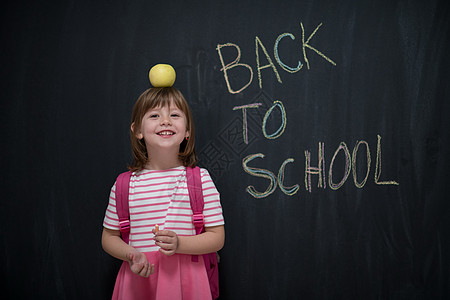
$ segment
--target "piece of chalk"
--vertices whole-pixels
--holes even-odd
[[[157,223],[155,226],[155,232],[158,232],[159,230],[159,226]]]

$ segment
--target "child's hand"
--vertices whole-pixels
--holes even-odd
[[[155,244],[160,247],[160,252],[168,256],[175,254],[178,247],[178,237],[176,233],[172,231],[166,230],[160,230],[156,232],[155,229],[153,229]]]
[[[153,274],[155,270],[155,268],[154,264],[150,264],[147,259],[146,255],[136,250],[133,250],[127,254],[127,258],[130,266],[131,271],[136,274],[143,277],[149,277],[149,275]]]

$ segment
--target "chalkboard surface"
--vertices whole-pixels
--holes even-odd
[[[220,192],[226,225],[226,245],[221,251],[220,276],[221,299],[448,299],[450,295],[450,203],[448,193],[450,158],[450,13],[448,0],[372,1],[368,0],[261,1],[16,1],[1,6],[1,160],[0,243],[2,299],[59,299],[110,299],[119,262],[104,253],[99,242],[110,189],[118,173],[124,171],[131,160],[128,132],[131,109],[138,96],[149,87],[148,70],[157,63],[170,63],[177,71],[176,85],[189,101],[196,121],[197,149],[201,166],[209,170]]]

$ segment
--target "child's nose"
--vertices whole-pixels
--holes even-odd
[[[161,125],[170,125],[171,123],[171,121],[169,116],[163,116],[161,119]]]

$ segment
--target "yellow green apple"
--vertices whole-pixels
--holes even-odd
[[[149,78],[151,83],[153,87],[171,87],[174,83],[176,78],[176,74],[174,69],[171,65],[167,64],[157,64],[150,69],[149,74]]]

